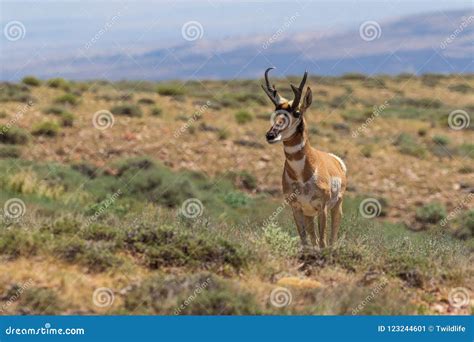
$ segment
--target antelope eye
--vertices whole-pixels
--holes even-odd
[[[300,111],[296,111],[295,110],[294,115],[295,118],[299,118],[301,116],[301,112]]]

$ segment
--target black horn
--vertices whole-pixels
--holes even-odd
[[[267,95],[274,104],[276,106],[278,106],[277,94],[277,90],[276,90],[274,85],[272,86],[268,78],[268,74],[270,70],[274,69],[274,67],[269,67],[271,68],[266,69],[264,76],[266,85],[261,85],[263,90],[264,90]]]
[[[298,88],[292,84],[291,83],[291,87],[295,95],[292,105],[292,110],[296,110],[298,108],[302,95],[303,91],[307,78],[308,73],[306,70]]]

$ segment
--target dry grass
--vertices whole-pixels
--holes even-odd
[[[200,280],[193,275],[210,273],[215,284],[202,299],[182,313],[229,313],[350,314],[380,283],[384,284],[376,296],[357,313],[366,314],[470,313],[471,307],[453,308],[447,298],[451,288],[461,286],[472,290],[472,235],[461,219],[472,205],[472,141],[473,129],[455,131],[447,127],[448,114],[455,109],[473,110],[474,100],[468,92],[457,91],[451,86],[460,83],[460,77],[454,75],[437,80],[384,78],[367,80],[326,78],[309,80],[314,93],[314,104],[307,116],[312,146],[341,155],[348,165],[350,188],[341,238],[336,249],[324,251],[309,258],[298,255],[294,226],[287,208],[280,216],[276,227],[264,230],[260,225],[281,203],[280,186],[283,157],[281,146],[268,146],[263,138],[270,124],[267,118],[272,107],[261,98],[257,81],[232,81],[225,89],[222,82],[210,81],[160,85],[149,83],[78,83],[61,81],[57,88],[44,85],[14,88],[2,98],[2,109],[6,114],[0,121],[0,126],[11,123],[29,133],[34,132],[35,124],[51,118],[45,111],[66,94],[74,94],[74,104],[63,100],[74,117],[74,125],[63,127],[52,137],[30,135],[26,145],[17,146],[19,159],[0,159],[0,171],[9,175],[0,182],[3,200],[16,196],[26,201],[29,217],[20,222],[2,221],[0,277],[0,304],[4,304],[13,285],[20,285],[32,280],[31,287],[41,300],[22,303],[20,299],[6,308],[6,313],[33,312],[51,300],[51,307],[62,313],[135,313],[130,308],[142,299],[149,300],[150,288],[176,292],[166,299],[167,308],[137,305],[137,313],[172,313],[178,305],[192,294],[192,285]],[[417,217],[417,208],[436,203],[457,215],[443,228],[431,219],[421,222]],[[182,201],[190,197],[200,198],[204,204],[206,221],[190,222],[175,215]],[[114,126],[102,131],[93,126],[94,113],[115,108],[140,108],[141,115],[114,115]],[[367,221],[358,217],[358,203],[365,197],[379,198],[385,217]],[[270,304],[269,297],[275,286],[288,287],[293,295],[293,304],[279,310]],[[149,240],[131,243],[121,235],[141,223],[148,235],[155,225],[164,231]],[[100,309],[91,299],[96,288],[111,288],[116,298],[111,306]],[[96,220],[102,228],[83,226],[119,189],[119,199]],[[395,143],[402,132],[414,138],[403,148]],[[254,118],[236,123],[235,114],[243,109]],[[385,104],[386,108],[363,126],[374,107]],[[202,263],[186,255],[193,247],[200,258],[213,258]],[[36,99],[27,111],[17,100]],[[277,80],[278,89],[287,89],[287,80]],[[159,163],[142,159],[124,160],[147,155]],[[405,154],[413,146],[425,152]],[[231,300],[234,294],[241,298],[242,306]],[[474,88],[474,78],[465,76],[468,85]],[[159,108],[159,115],[154,115],[150,103]],[[403,225],[414,230],[427,230],[419,233],[409,232]],[[166,229],[184,233],[170,236]],[[20,229],[9,236],[5,229]],[[190,228],[194,238],[186,238]],[[2,241],[13,241],[5,248]]]

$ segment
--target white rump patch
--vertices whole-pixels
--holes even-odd
[[[336,204],[340,197],[342,182],[340,177],[331,177],[330,182],[331,192],[330,199],[328,205],[330,209],[334,207],[335,203]]]
[[[345,164],[341,158],[334,154],[330,153],[327,153],[336,159],[340,164],[342,169],[343,169],[344,173],[347,173],[347,168]]]

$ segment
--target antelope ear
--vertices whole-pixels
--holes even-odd
[[[311,87],[307,87],[306,93],[305,93],[302,105],[301,107],[302,111],[304,111],[308,108],[309,108],[312,102],[312,92],[310,88]]]

